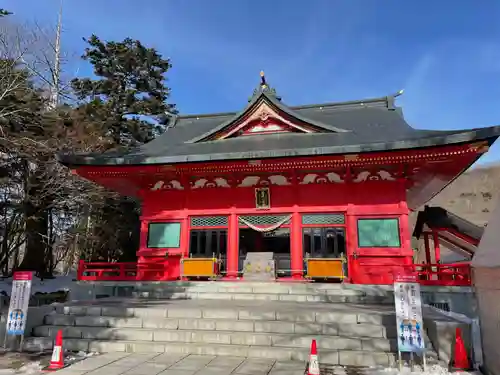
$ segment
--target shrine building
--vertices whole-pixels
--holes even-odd
[[[330,280],[361,284],[391,284],[396,276],[409,272],[423,272],[422,265],[415,265],[408,214],[421,207],[472,165],[500,135],[500,126],[447,131],[413,129],[405,120],[402,109],[395,104],[400,93],[379,98],[296,106],[286,106],[261,73],[261,80],[249,101],[240,112],[173,116],[165,133],[148,143],[124,153],[82,154],[60,154],[57,159],[80,176],[125,195],[137,198],[142,206],[140,247],[137,252],[137,263],[94,264],[80,261],[79,280],[177,280],[181,279],[252,280]],[[439,266],[428,264],[429,269]]]

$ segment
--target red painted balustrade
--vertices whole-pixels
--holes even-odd
[[[166,281],[175,280],[178,278],[172,275],[171,270],[162,263],[143,264],[134,262],[86,262],[80,259],[77,274],[77,279],[83,281]]]
[[[412,266],[414,271],[418,276],[419,281],[421,285],[448,286],[472,286],[471,267],[469,262],[462,262],[464,263],[440,264],[415,264]]]
[[[130,263],[121,263],[91,262],[79,261],[77,280],[85,281],[166,281],[179,279],[178,277],[170,272],[168,267],[161,263],[150,264]],[[471,268],[468,262],[463,263],[445,264],[416,264],[405,266],[402,271],[406,274],[411,274],[416,275],[418,280],[421,285],[437,286],[471,286]],[[380,273],[386,272],[388,264],[378,264],[376,265],[371,265],[372,270],[380,269]],[[388,285],[393,277],[383,277]]]

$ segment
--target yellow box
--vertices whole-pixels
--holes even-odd
[[[311,278],[321,278],[325,279],[332,278],[342,279],[345,277],[344,272],[343,266],[344,260],[343,258],[320,258],[316,259],[307,259],[307,273],[306,277]]]
[[[216,269],[217,260],[214,258],[183,258],[181,266],[181,277],[216,277]]]

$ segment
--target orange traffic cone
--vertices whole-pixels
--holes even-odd
[[[307,375],[320,375],[319,363],[317,351],[317,346],[316,341],[314,338],[312,341],[310,354],[309,359],[309,363]]]
[[[457,327],[456,330],[456,334],[454,350],[454,359],[452,365],[453,365],[453,369],[458,370],[470,370],[470,365],[467,353],[464,342],[462,336],[461,328]]]
[[[64,368],[63,351],[63,341],[62,330],[59,330],[57,333],[51,359],[49,366],[44,369],[44,371],[55,371]]]

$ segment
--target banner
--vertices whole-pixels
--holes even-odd
[[[409,277],[404,279],[400,278],[394,284],[394,290],[396,314],[396,318],[398,342],[398,351],[405,352],[421,353],[425,351],[424,334],[422,314],[422,307],[420,289],[420,285]]]
[[[33,275],[33,272],[15,272],[13,276],[13,281],[6,327],[6,331],[7,335],[16,335],[14,336],[24,335],[27,318],[28,309],[31,292],[31,287]]]

